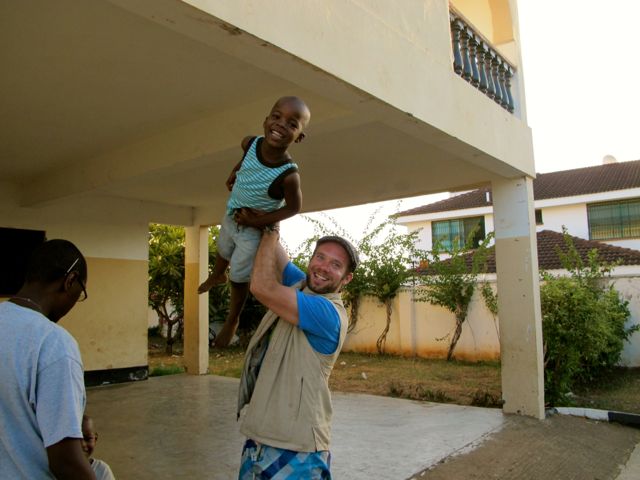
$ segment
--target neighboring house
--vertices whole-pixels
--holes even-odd
[[[427,358],[446,358],[449,337],[455,326],[454,314],[441,307],[421,302],[413,302],[413,288],[406,288],[394,299],[391,324],[387,337],[385,352],[406,355],[416,355]],[[582,259],[586,260],[589,251],[596,249],[600,258],[608,263],[619,262],[610,277],[622,297],[629,302],[628,306],[631,314],[627,326],[640,323],[640,297],[637,293],[640,288],[640,251],[572,237],[574,245]],[[495,360],[500,358],[500,330],[496,320],[487,308],[480,294],[476,292],[472,300],[455,353],[457,359],[470,361]],[[373,297],[366,297],[361,303],[359,309],[360,314],[355,328],[347,337],[344,347],[345,351],[376,352],[376,341],[386,324],[386,310]],[[567,252],[563,234],[548,230],[537,232],[537,244],[539,268],[555,275],[566,274],[557,252]],[[625,342],[620,361],[621,366],[640,367],[640,333],[636,332]],[[496,274],[495,249],[491,246],[487,260],[487,273],[480,276],[481,281],[495,286]],[[473,260],[469,254],[468,265]]]
[[[640,250],[640,160],[625,162],[611,162],[598,166],[538,174],[533,184],[536,228],[538,232],[544,229],[560,232],[565,225],[570,234],[580,238],[603,242],[613,245]],[[419,236],[420,247],[430,250],[435,239],[439,239],[444,247],[448,247],[458,239],[463,239],[476,227],[475,244],[489,232],[494,230],[494,224],[491,189],[487,187],[454,196],[441,201],[401,212],[397,216],[398,223],[407,226],[410,231],[421,229]]]

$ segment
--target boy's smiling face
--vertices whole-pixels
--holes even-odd
[[[310,114],[306,105],[299,99],[295,97],[283,97],[276,102],[269,115],[263,123],[265,140],[270,146],[280,149],[285,149],[294,142],[298,143],[304,139],[305,135],[303,131],[310,119]]]

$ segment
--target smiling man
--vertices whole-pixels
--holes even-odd
[[[251,280],[251,293],[269,309],[251,340],[245,357],[238,402],[238,414],[248,404],[240,431],[248,437],[243,450],[239,479],[262,478],[289,478],[330,479],[330,446],[332,409],[328,380],[345,338],[348,324],[347,315],[339,292],[351,279],[359,260],[356,249],[345,239],[333,235],[319,239],[309,264],[307,276],[292,264],[279,242],[278,227],[265,229],[256,257]]]

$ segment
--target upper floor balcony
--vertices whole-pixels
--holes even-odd
[[[508,60],[506,55],[501,53],[461,12],[452,6],[450,12],[454,71],[502,107],[513,113],[516,107],[512,91],[512,80],[517,70],[513,63]]]

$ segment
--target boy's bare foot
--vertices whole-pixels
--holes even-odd
[[[206,281],[201,284],[198,288],[198,293],[201,294],[207,292],[213,288],[214,286],[226,283],[228,279],[226,273],[224,273],[219,276],[215,277],[209,276]]]

